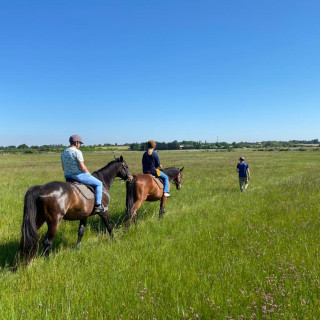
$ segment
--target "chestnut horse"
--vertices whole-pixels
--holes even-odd
[[[136,222],[137,211],[145,200],[151,202],[160,200],[159,219],[163,216],[165,212],[165,203],[167,198],[163,196],[163,189],[159,188],[152,175],[140,173],[133,176],[133,179],[127,180],[126,185],[126,224],[128,228],[132,219],[135,224]],[[161,170],[167,175],[169,179],[169,184],[171,180],[175,185],[177,190],[181,190],[182,171],[184,167],[180,169],[178,168],[168,168]]]
[[[46,236],[43,243],[43,253],[48,257],[53,239],[62,220],[80,220],[77,245],[78,247],[83,236],[88,216],[93,216],[94,198],[89,200],[85,198],[74,184],[67,182],[54,181],[43,185],[38,185],[30,187],[25,195],[24,204],[24,213],[21,231],[22,232],[19,251],[16,258],[16,266],[21,262],[29,263],[36,254],[38,246],[38,232],[41,226],[46,222],[48,229]],[[102,203],[107,209],[110,201],[109,190],[116,176],[124,180],[128,179],[130,175],[127,165],[122,156],[112,161],[102,168],[92,174],[103,183],[103,188]],[[112,227],[110,223],[108,210],[99,214],[111,237],[113,236],[112,231]]]

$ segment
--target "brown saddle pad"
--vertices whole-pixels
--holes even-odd
[[[90,200],[95,198],[94,189],[93,187],[82,184],[80,184],[76,182],[68,182],[70,183],[77,188],[80,192],[86,199]]]
[[[164,184],[163,184],[162,180],[150,174],[154,180],[157,184],[160,189],[163,189],[164,188]]]

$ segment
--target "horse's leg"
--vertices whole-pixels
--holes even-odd
[[[54,237],[55,237],[60,221],[60,220],[56,221],[55,221],[47,223],[48,225],[48,230],[45,238],[43,244],[43,254],[47,257],[49,257],[50,250],[52,246],[52,242]]]
[[[85,231],[85,227],[87,222],[87,218],[80,220],[80,222],[78,232],[78,238],[77,242],[76,247],[79,248],[80,244],[81,241]]]
[[[164,216],[165,212],[165,203],[167,198],[163,196],[160,201],[160,207],[159,214],[159,218],[162,218]]]
[[[137,211],[140,207],[142,204],[144,200],[138,199],[133,205],[131,211],[129,212],[127,212],[126,222],[125,224],[126,228],[129,228],[130,226],[131,220],[136,226],[137,224]]]
[[[137,220],[136,218],[137,214],[136,212],[140,207],[143,201],[137,200],[133,205],[130,211],[127,212],[126,222],[125,224],[126,228],[128,228],[130,227],[131,221],[136,225],[137,224]]]
[[[113,228],[110,222],[109,213],[108,209],[107,211],[103,213],[99,213],[99,215],[101,218],[106,228],[109,233],[109,235],[110,235],[112,239],[113,237]]]
[[[139,208],[140,208],[142,204],[145,200],[146,199],[138,199],[135,203],[133,207],[132,215],[131,218],[134,224],[137,225],[137,212]]]

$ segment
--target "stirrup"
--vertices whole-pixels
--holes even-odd
[[[93,211],[95,213],[103,213],[107,211],[107,208],[104,207],[103,204],[98,205],[96,206],[95,204]]]

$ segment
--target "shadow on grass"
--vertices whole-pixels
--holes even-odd
[[[16,253],[17,253],[19,246],[19,242],[17,241],[11,241],[6,243],[0,244],[0,268],[5,269],[9,269],[13,267]]]
[[[11,241],[0,245],[0,269],[13,270],[15,263],[15,258],[19,248],[19,241]],[[58,231],[53,241],[53,245],[50,251],[50,255],[56,253],[65,247],[76,247],[76,244],[78,235],[77,230],[72,237],[72,243],[70,243],[70,230],[68,230],[68,238],[65,233],[58,229]],[[110,216],[111,223],[114,229],[118,229],[125,228],[124,224],[126,216],[124,210],[120,210],[112,213]],[[96,234],[103,233],[107,233],[106,227],[99,216],[95,216],[88,219],[87,226],[91,228]],[[146,204],[144,208],[140,208],[138,215],[138,220],[143,220],[150,216],[154,215],[155,205],[150,204]],[[45,224],[40,230],[42,234],[40,237],[38,244],[38,249],[35,258],[43,257],[42,255],[43,247],[43,243],[45,236],[47,228]]]
[[[19,245],[19,241],[11,241],[6,243],[0,244],[0,269],[5,269],[14,271],[16,254],[18,253]],[[53,245],[51,252],[52,253],[59,251],[61,248],[69,245],[69,242],[67,242],[65,237],[61,234],[56,234],[58,235],[54,238]],[[44,236],[42,236],[39,241],[38,244],[39,245],[36,256],[34,257],[41,257],[43,249],[42,242],[43,244]]]
[[[110,222],[114,230],[115,229],[119,229],[123,227],[124,225],[125,220],[126,216],[125,212],[122,210],[120,210],[116,212],[115,211],[110,214]],[[87,223],[87,227],[90,227],[94,232],[99,233],[107,233],[106,227],[105,226],[102,220],[99,216],[96,215],[96,216],[88,218]]]
[[[143,220],[152,215],[156,213],[157,215],[159,209],[158,207],[160,202],[155,202],[153,203],[145,202],[138,211],[137,220]],[[118,211],[112,211],[110,214],[110,218],[111,224],[114,230],[125,228],[126,216],[125,210],[120,210]],[[94,232],[99,233],[108,233],[104,225],[104,224],[99,216],[95,216],[88,219],[87,226],[91,228]]]

